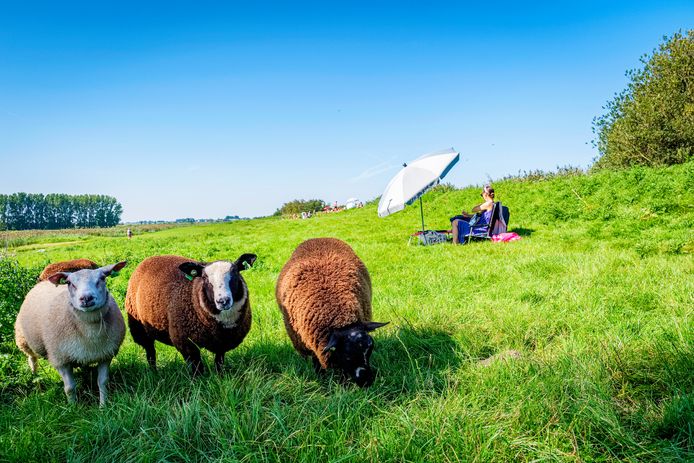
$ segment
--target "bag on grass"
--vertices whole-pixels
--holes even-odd
[[[491,238],[493,242],[507,242],[519,240],[522,238],[516,233],[514,232],[505,232],[507,233],[502,233],[495,235],[494,234]]]
[[[437,232],[432,230],[427,230],[419,235],[420,244],[425,245],[429,245],[433,244],[444,243],[447,241],[446,234]]]

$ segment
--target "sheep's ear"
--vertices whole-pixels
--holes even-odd
[[[193,262],[187,262],[180,264],[178,268],[183,272],[187,279],[191,280],[196,277],[201,277],[204,267],[204,266],[199,263]]]
[[[49,276],[47,279],[49,281],[55,285],[67,284],[67,278],[69,274],[70,273],[60,272]]]
[[[240,256],[235,262],[235,264],[239,271],[241,271],[250,268],[257,259],[257,255],[253,254],[245,253]]]
[[[375,330],[388,324],[390,323],[388,322],[383,322],[385,323],[379,322],[367,322],[363,324],[363,327],[365,331],[370,332]]]
[[[338,343],[338,336],[334,333],[332,333],[326,346],[323,350],[323,354],[334,351],[335,350]]]
[[[115,264],[110,265],[103,267],[100,268],[100,269],[104,275],[109,276],[117,276],[120,270],[125,267],[127,263],[126,261],[122,261]]]

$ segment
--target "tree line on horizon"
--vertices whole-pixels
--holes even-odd
[[[110,227],[119,224],[123,209],[121,204],[113,197],[106,195],[83,194],[79,195],[57,194],[35,194],[19,192],[7,195],[0,195],[0,230],[54,229],[77,228]]]
[[[319,199],[301,200],[296,199],[283,204],[280,208],[275,211],[274,216],[298,215],[304,212],[317,212],[322,210],[327,205],[324,201]]]

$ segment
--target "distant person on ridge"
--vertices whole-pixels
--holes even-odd
[[[481,195],[485,202],[472,208],[473,215],[463,210],[460,215],[455,216],[451,218],[453,244],[459,244],[464,241],[464,237],[469,234],[471,227],[485,225],[489,224],[494,203],[494,189],[488,184],[483,187]],[[478,219],[471,226],[470,221],[474,217],[476,212]]]
[[[128,228],[126,232],[127,238],[130,239],[132,238],[132,232],[130,228]]]

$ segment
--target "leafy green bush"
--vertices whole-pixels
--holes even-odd
[[[430,194],[432,191],[435,195],[447,193],[452,191],[456,191],[458,189],[451,183],[447,182],[445,183],[441,183],[433,187],[430,191]]]
[[[576,166],[567,165],[565,166],[557,166],[556,171],[547,171],[540,169],[525,171],[521,171],[519,170],[517,174],[512,174],[505,176],[498,181],[536,182],[549,180],[553,178],[558,178],[585,175],[586,171],[581,168]],[[492,184],[497,183],[494,180]]]
[[[274,214],[275,216],[286,215],[292,215],[299,214],[303,212],[317,212],[322,210],[325,206],[325,201],[317,199],[313,199],[311,200],[293,200],[282,205]]]
[[[604,107],[607,113],[593,120],[593,130],[596,135],[594,143],[601,155],[594,165],[598,168],[617,168],[638,165],[669,165],[687,162],[694,156],[694,30],[689,30],[686,34],[678,33],[669,38],[665,37],[663,42],[650,56],[645,55],[641,58],[644,68],[626,72],[631,81],[627,87]]]
[[[22,267],[16,261],[6,258],[0,257],[0,343],[4,343],[13,339],[14,322],[22,302],[27,293],[34,285],[40,272],[40,269]]]

